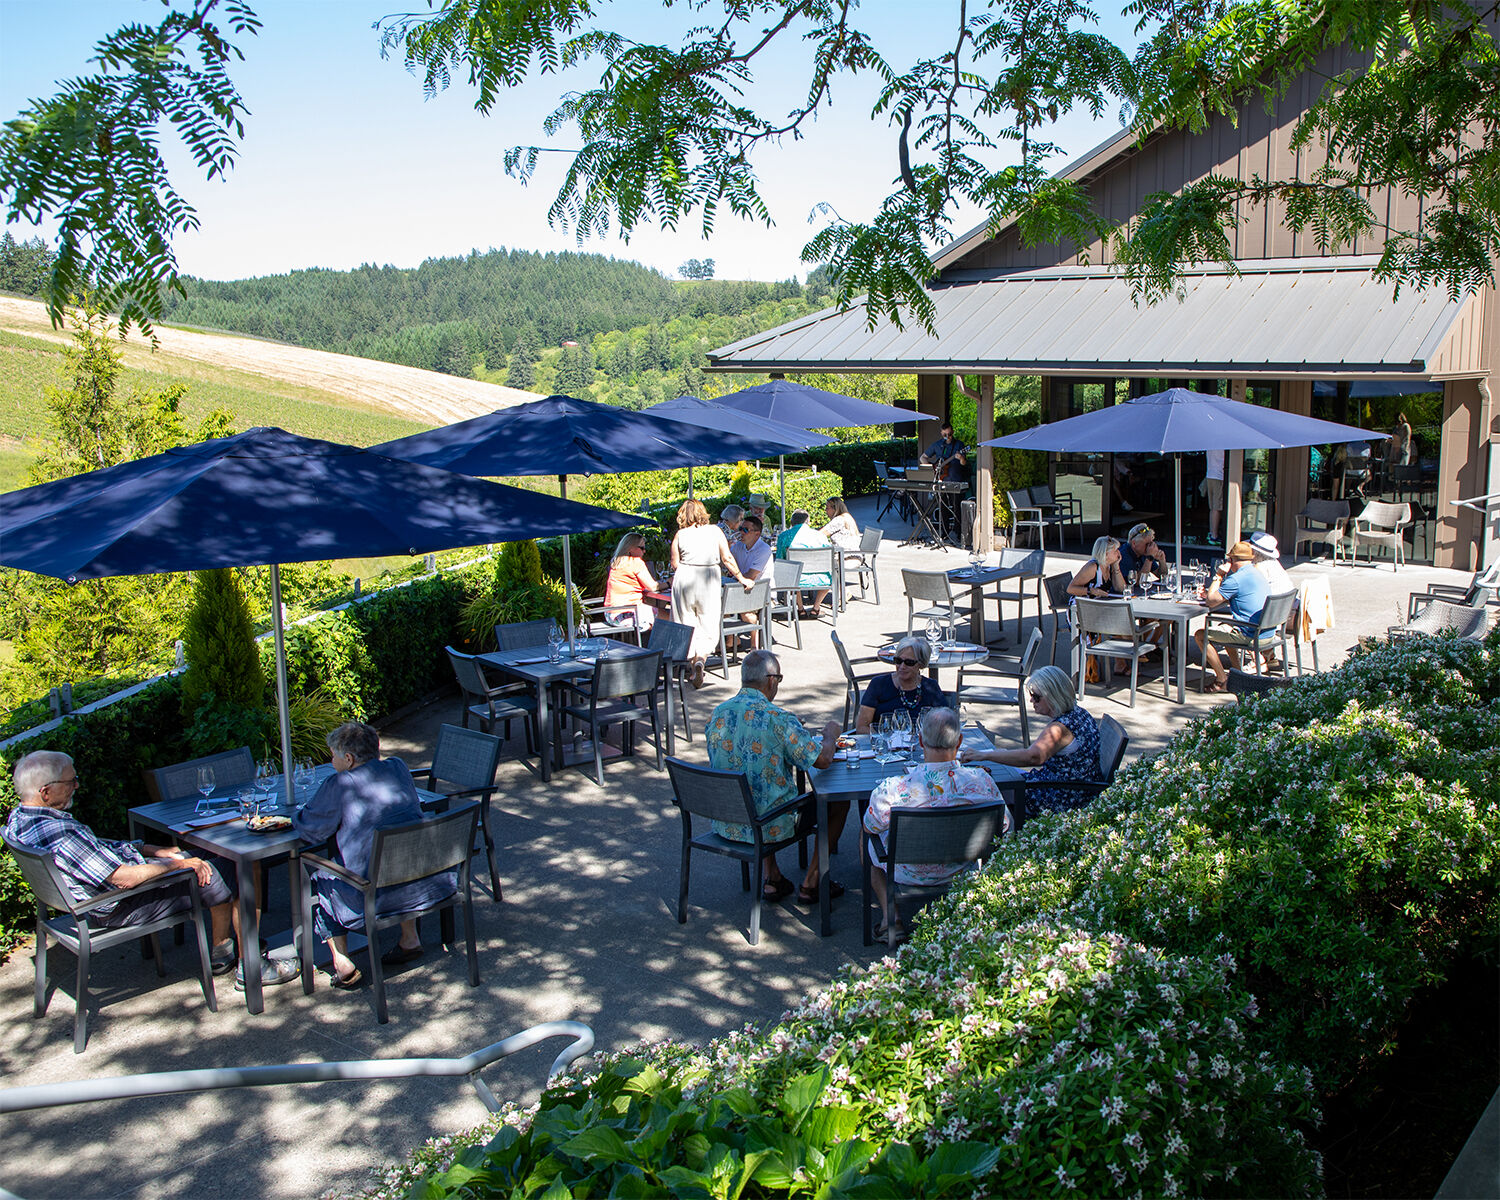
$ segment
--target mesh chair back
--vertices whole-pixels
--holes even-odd
[[[1128,601],[1112,601],[1082,598],[1076,598],[1075,603],[1079,629],[1081,633],[1135,640],[1140,633]]]
[[[1008,506],[1014,512],[1019,509],[1026,509],[1034,507],[1026,489],[1019,490],[1008,490],[1006,493]]]
[[[375,831],[370,862],[370,884],[376,888],[389,887],[427,877],[467,863],[471,853],[479,812],[478,804],[468,803],[456,807],[450,812],[395,826],[380,828]]]
[[[1265,601],[1260,622],[1260,631],[1273,631],[1279,629],[1289,618],[1297,600],[1296,591],[1270,595]]]
[[[1061,572],[1044,579],[1044,586],[1051,610],[1055,613],[1066,613],[1070,606],[1071,598],[1068,593],[1067,589],[1073,577],[1071,572]]]
[[[777,589],[796,588],[799,582],[803,567],[801,561],[789,560],[774,560],[772,565],[773,569],[772,582]]]
[[[1129,742],[1128,734],[1120,723],[1111,716],[1105,715],[1097,721],[1100,736],[1099,757],[1102,779],[1106,782],[1113,782],[1115,775],[1121,764]]]
[[[484,698],[489,690],[489,685],[481,666],[475,657],[458,651],[450,645],[445,650],[452,665],[458,685],[465,694]]]
[[[608,657],[598,662],[594,671],[592,693],[599,700],[626,697],[654,690],[657,682],[662,657],[660,652],[649,651],[645,653]]]
[[[686,812],[712,820],[755,825],[757,817],[747,778],[744,774],[700,766],[669,757],[665,760],[673,792],[674,803]]]
[[[1045,562],[1045,553],[1042,549],[1026,550],[1008,548],[1001,550],[999,565],[1001,569],[1022,571],[1028,577],[1042,574]]]
[[[685,662],[689,658],[693,630],[691,626],[666,620],[658,619],[652,625],[647,644],[649,650],[659,652],[664,660],[671,662]]]
[[[1019,678],[1023,683],[1025,678],[1031,674],[1043,639],[1040,626],[1033,628],[1018,663]],[[1018,683],[1018,692],[1022,689]]]
[[[1048,485],[1035,485],[1026,490],[1032,504],[1046,507],[1053,505],[1055,501]]]
[[[903,583],[909,599],[949,605],[953,604],[953,592],[946,572],[926,572],[903,568],[902,573]]]
[[[503,651],[512,650],[547,644],[551,630],[556,623],[549,618],[521,622],[517,622],[495,625],[494,630],[498,648]]]
[[[2,839],[5,846],[12,854],[24,879],[39,901],[53,910],[72,914],[74,901],[51,855],[16,842],[7,836]]]
[[[1348,501],[1339,501],[1315,499],[1309,501],[1299,515],[1310,521],[1331,525],[1347,520],[1352,513]]]
[[[878,461],[874,461],[872,465],[877,478],[883,481],[887,481],[891,478],[888,466],[886,462]]]
[[[883,529],[877,526],[866,526],[862,532],[859,550],[861,554],[867,555],[878,552],[883,538]]]
[[[1393,531],[1398,527],[1410,523],[1410,505],[1406,503],[1399,504],[1379,501],[1368,501],[1359,516],[1359,521],[1374,528],[1369,531],[1361,530],[1361,536],[1367,536],[1370,532]]]
[[[493,784],[503,745],[502,740],[494,735],[444,723],[440,728],[431,766],[433,784],[441,781],[451,785],[458,791],[489,787]]]
[[[807,574],[823,574],[832,577],[834,570],[834,556],[838,552],[836,547],[794,547],[788,549],[786,562],[798,564]]]
[[[768,604],[770,597],[771,579],[763,577],[754,581],[752,587],[748,590],[733,582],[726,586],[724,614],[726,623],[731,623],[731,614],[758,612]]]
[[[197,773],[200,768],[209,767],[215,771],[215,789],[231,788],[253,783],[256,775],[256,765],[249,746],[150,770],[145,773],[148,790],[156,801],[176,800],[198,793]]]
[[[857,689],[858,685],[853,667],[846,650],[836,632],[830,631],[830,637],[835,649],[841,666],[848,683]]]
[[[988,856],[995,839],[1003,832],[1007,807],[1002,801],[977,805],[936,808],[915,808],[893,807],[890,812],[890,829],[888,837],[889,861],[893,864],[924,864],[939,865],[968,862]]]

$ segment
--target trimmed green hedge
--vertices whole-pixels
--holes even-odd
[[[538,1106],[424,1148],[386,1177],[380,1195],[735,1195],[939,1195],[1075,1190],[1084,1195],[1300,1195],[1319,1191],[1318,1160],[1303,1138],[1319,1117],[1318,1098],[1341,1092],[1389,1048],[1417,989],[1443,981],[1456,964],[1494,954],[1500,921],[1500,630],[1481,643],[1423,639],[1364,649],[1339,669],[1199,717],[1159,755],[1133,764],[1088,808],[1036,820],[998,846],[989,863],[916,922],[913,941],[895,958],[855,970],[768,1029],[732,1034],[701,1049],[665,1044],[605,1060],[594,1076],[547,1090]]]

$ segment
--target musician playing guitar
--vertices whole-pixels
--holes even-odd
[[[955,439],[952,424],[945,421],[940,430],[940,439],[929,446],[921,458],[921,462],[934,467],[937,479],[947,481],[962,481],[965,477],[967,462],[965,445]]]

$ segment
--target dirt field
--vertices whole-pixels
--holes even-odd
[[[346,397],[359,405],[438,426],[538,398],[534,393],[394,364],[229,335],[196,333],[162,326],[157,329],[160,346],[155,358],[178,358],[230,367],[268,378],[325,390]],[[53,329],[40,302],[0,296],[0,328],[66,343],[69,339],[68,331]],[[130,365],[144,365],[151,358],[150,341],[133,331],[126,345],[125,360]]]

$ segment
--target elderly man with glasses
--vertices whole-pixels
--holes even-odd
[[[1126,541],[1120,547],[1121,556],[1119,565],[1122,574],[1128,581],[1132,572],[1139,572],[1139,579],[1144,582],[1153,575],[1157,578],[1165,578],[1168,572],[1166,556],[1157,543],[1154,531],[1148,524],[1142,522],[1134,525],[1128,532]]]
[[[712,768],[746,774],[757,813],[764,813],[796,797],[795,770],[831,766],[841,730],[839,722],[830,720],[823,729],[821,745],[796,717],[774,703],[782,678],[780,660],[769,650],[755,650],[741,662],[741,691],[715,708],[704,733]],[[764,899],[778,902],[791,894],[794,885],[781,874],[774,853],[764,856]],[[818,901],[819,867],[815,856],[797,893],[798,902],[808,906]],[[714,832],[731,841],[754,842],[753,830],[745,824],[714,821]],[[767,841],[790,837],[797,827],[797,815],[789,812],[764,829]],[[848,814],[848,802],[829,804],[830,842],[836,842]],[[843,895],[844,887],[830,878],[830,895]]]
[[[174,846],[136,845],[132,842],[103,839],[69,813],[81,782],[71,757],[59,751],[34,751],[17,760],[12,778],[19,802],[6,823],[7,839],[52,856],[74,898],[86,902],[107,891],[131,888],[178,869],[191,868],[197,876],[203,903],[209,907],[213,936],[212,962],[215,975],[227,973],[237,963],[231,931],[238,937],[238,915],[233,894],[213,865]],[[88,916],[98,924],[112,928],[148,923],[191,907],[187,882],[178,882],[92,910]],[[266,958],[261,966],[264,985],[282,984],[299,974],[296,962]],[[236,986],[243,988],[243,977],[237,974]]]

